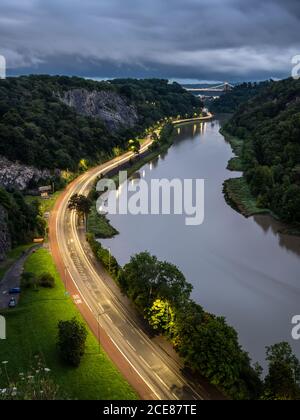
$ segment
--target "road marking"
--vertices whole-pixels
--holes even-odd
[[[157,393],[145,378],[140,374],[136,368],[130,361],[126,355],[124,353],[113,339],[111,336],[109,336],[111,340],[115,346],[127,361],[134,370],[138,375],[146,384],[149,388],[156,396],[159,399],[157,400],[161,400],[160,396]]]
[[[136,350],[134,346],[126,339],[127,344],[132,348],[132,351],[133,349],[136,353]]]
[[[116,327],[116,328],[122,337],[124,337],[124,335],[122,331],[121,331],[119,327]]]
[[[111,318],[107,313],[106,316],[111,323],[113,323],[113,322]]]
[[[152,369],[152,368],[146,360],[140,355],[139,356],[139,357],[146,366],[150,369]]]
[[[164,382],[156,372],[154,372],[155,375],[162,384],[169,390],[169,386]]]

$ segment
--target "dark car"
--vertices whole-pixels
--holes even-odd
[[[16,302],[15,298],[11,298],[8,305],[9,308],[13,308],[16,307]]]
[[[19,294],[21,291],[20,287],[16,287],[9,289],[9,294]]]

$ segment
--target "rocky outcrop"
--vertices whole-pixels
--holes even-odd
[[[40,170],[36,168],[28,166],[18,163],[14,163],[10,161],[5,158],[0,156],[0,186],[9,189],[13,188],[18,190],[23,191],[40,182],[40,181],[47,180],[52,176],[49,170]]]
[[[62,95],[60,93],[59,97],[65,104],[74,108],[80,114],[96,118],[100,118],[109,129],[115,131],[123,127],[126,128],[131,128],[137,123],[138,119],[137,111],[134,106],[127,103],[126,99],[115,92],[111,91],[89,91],[85,89],[73,89],[66,92]]]
[[[7,212],[1,204],[0,205],[0,261],[4,260],[7,252],[11,249],[11,240],[7,222],[7,216],[8,218]]]

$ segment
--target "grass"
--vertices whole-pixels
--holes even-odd
[[[58,197],[61,192],[59,191],[58,191],[53,194],[47,199],[42,198],[39,196],[26,196],[25,198],[28,203],[31,203],[35,201],[38,201],[40,206],[41,213],[43,214],[46,212],[50,212],[53,208],[56,201]]]
[[[138,397],[121,375],[102,349],[99,354],[99,345],[93,334],[89,331],[87,341],[86,352],[79,367],[75,368],[68,367],[61,362],[56,345],[57,333],[57,324],[59,320],[67,320],[75,316],[83,322],[82,318],[70,297],[65,297],[63,284],[54,265],[51,255],[45,249],[41,249],[29,257],[25,264],[25,270],[38,275],[46,271],[50,273],[55,277],[56,285],[54,289],[27,290],[22,292],[20,302],[16,309],[3,311],[7,324],[7,339],[1,341],[0,354],[0,361],[8,360],[7,368],[11,377],[30,368],[35,354],[41,354],[47,367],[51,369],[53,378],[60,387],[62,393],[72,399],[96,400],[105,399],[113,400],[118,399],[132,400]],[[0,388],[3,384],[3,378],[0,373]]]
[[[96,205],[94,202],[93,205],[89,214],[88,219],[88,226],[87,228],[88,232],[93,234],[98,238],[111,238],[119,233],[110,223],[106,216],[98,214],[96,209]]]
[[[6,258],[5,261],[0,262],[0,282],[7,270],[13,265],[15,261],[19,259],[23,253],[25,251],[31,247],[33,246],[33,244],[29,244],[27,245],[22,245],[17,247],[13,249],[8,253]]]
[[[227,202],[232,207],[244,215],[244,216],[249,217],[255,214],[267,214],[271,212],[267,209],[263,209],[256,206],[256,200],[251,193],[250,189],[245,179],[243,177],[239,178],[228,179],[224,183],[224,194]]]

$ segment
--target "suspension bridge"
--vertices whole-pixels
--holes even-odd
[[[221,84],[220,85],[208,87],[190,88],[185,88],[187,91],[192,92],[227,92],[231,90],[234,86],[227,82],[225,82]]]

